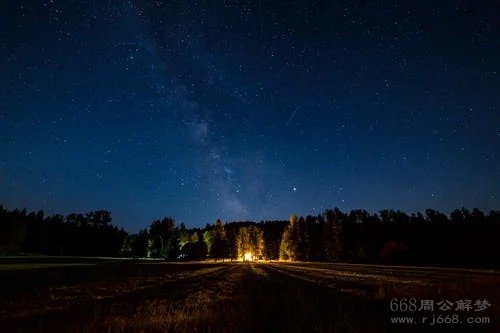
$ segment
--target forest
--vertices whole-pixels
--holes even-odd
[[[183,224],[177,224],[174,219],[167,217],[153,221],[150,226],[136,233],[130,233],[112,224],[111,212],[104,210],[70,214],[45,216],[44,211],[32,212],[17,209],[9,210],[0,205],[0,255],[33,255],[162,258],[166,260],[278,260],[398,264],[470,267],[498,267],[500,246],[497,239],[500,231],[500,211],[484,212],[478,209],[455,209],[448,215],[430,208],[423,213],[408,214],[397,210],[382,210],[376,214],[360,209],[343,212],[336,207],[316,216],[301,216],[291,215],[288,220],[255,222],[249,221],[224,223],[220,220],[201,228],[188,228]]]

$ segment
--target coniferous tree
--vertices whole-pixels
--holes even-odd
[[[297,215],[291,215],[289,220],[289,224],[285,227],[280,248],[280,260],[296,260],[297,254],[297,243],[298,239],[297,234]]]

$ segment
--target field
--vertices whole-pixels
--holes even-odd
[[[124,331],[209,332],[375,332],[450,331],[499,332],[500,286],[500,273],[496,271],[344,264],[261,262],[257,263],[223,262],[170,263],[159,261],[144,261],[101,259],[20,259],[0,260],[0,332],[62,331],[66,332],[91,331],[119,332]],[[481,300],[485,299],[492,305],[481,311],[455,310],[456,303],[449,312],[438,309],[436,303],[434,311],[408,310],[402,304],[415,302],[420,307],[420,300],[455,301],[462,299]],[[419,323],[393,323],[391,317],[414,317]],[[433,314],[435,319],[440,315],[448,321],[431,325]],[[466,323],[468,317],[481,323]],[[426,323],[420,323],[424,316],[429,317]]]

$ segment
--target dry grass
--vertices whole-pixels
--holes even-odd
[[[0,272],[0,278],[18,278],[1,285],[1,305],[0,331],[43,331],[120,332],[127,331],[150,332],[377,332],[390,331],[395,328],[388,323],[390,298],[399,296],[422,298],[428,295],[452,296],[482,293],[485,287],[489,288],[497,282],[494,275],[470,275],[468,280],[460,278],[453,280],[453,274],[446,272],[440,275],[428,276],[417,270],[415,274],[406,272],[384,276],[383,269],[368,270],[351,268],[334,269],[324,265],[247,264],[241,263],[209,264],[122,263],[80,267],[58,267],[32,271]],[[404,331],[412,331],[411,326]]]

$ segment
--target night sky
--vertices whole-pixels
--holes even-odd
[[[344,210],[363,208],[373,212],[387,207],[411,212],[434,208],[447,212],[457,207],[500,209],[500,10],[490,1],[480,7],[473,0],[430,6],[421,1],[388,2],[382,1],[350,1],[348,6],[317,1],[284,2],[264,1],[32,1],[3,0],[0,9],[0,202],[7,208],[43,209],[48,213],[82,212],[99,208],[112,210],[114,224],[133,232],[145,227],[154,219],[167,215],[189,226],[202,226],[219,218],[226,220],[286,219],[290,213],[317,214],[336,206]]]

